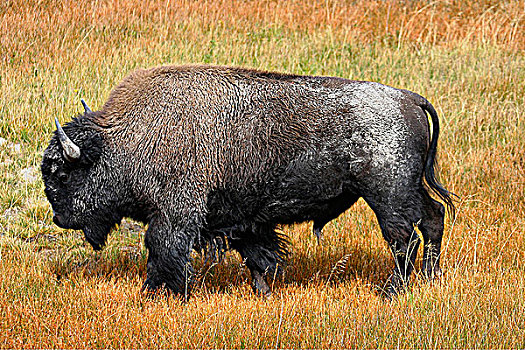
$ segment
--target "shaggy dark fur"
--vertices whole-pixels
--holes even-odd
[[[64,126],[65,134],[82,150],[79,160],[65,159],[61,145],[55,134],[44,153],[42,168],[46,194],[54,209],[54,222],[64,228],[82,229],[94,249],[101,249],[112,227],[125,216],[150,224],[144,241],[149,252],[147,280],[143,286],[152,291],[164,286],[173,292],[186,295],[191,279],[190,251],[194,249],[223,250],[229,248],[239,251],[252,273],[254,290],[266,294],[270,292],[264,277],[286,257],[286,239],[275,231],[276,225],[313,220],[315,233],[319,235],[324,225],[347,209],[362,196],[376,214],[384,236],[394,253],[396,264],[386,292],[394,294],[405,284],[411,272],[419,243],[413,227],[417,224],[424,238],[424,271],[429,277],[440,273],[439,260],[445,208],[428,194],[427,188],[431,189],[453,210],[450,194],[436,180],[434,168],[439,128],[437,113],[427,100],[417,94],[374,83],[324,77],[297,76],[226,67],[198,66],[171,66],[135,71],[116,87],[100,111],[89,110]],[[431,116],[433,128],[431,137],[426,112]]]

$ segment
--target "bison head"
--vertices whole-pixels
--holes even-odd
[[[95,249],[100,249],[105,242],[107,235],[115,223],[119,223],[122,217],[118,215],[118,209],[114,207],[115,199],[114,191],[115,179],[107,170],[108,166],[106,158],[102,156],[104,152],[104,141],[100,131],[89,117],[90,110],[86,108],[86,113],[74,119],[62,128],[55,118],[57,130],[44,153],[41,168],[43,180],[45,185],[45,193],[53,209],[53,222],[60,227],[71,229],[82,229],[87,239]]]

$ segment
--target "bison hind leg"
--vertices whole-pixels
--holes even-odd
[[[354,193],[345,192],[337,197],[319,206],[318,211],[313,220],[313,231],[316,236],[319,244],[323,235],[322,231],[325,225],[329,222],[336,218],[343,213],[353,205],[360,197]]]
[[[252,276],[252,287],[255,293],[267,296],[272,294],[267,282],[267,276],[274,276],[280,272],[282,265],[288,253],[286,248],[287,241],[283,234],[276,231],[274,225],[262,225],[252,225],[251,229],[248,229],[243,232],[239,232],[236,236],[231,239],[231,247],[239,252],[246,265],[250,271]]]
[[[401,189],[396,193],[383,194],[374,196],[369,194],[364,197],[376,215],[384,238],[388,243],[394,258],[394,269],[387,281],[384,291],[386,297],[390,298],[405,290],[408,284],[414,265],[420,243],[420,239],[416,229],[424,220],[424,200],[420,190],[416,187],[409,189]],[[392,185],[392,189],[397,188]]]
[[[433,279],[441,275],[440,263],[441,245],[444,227],[444,221],[445,209],[443,205],[430,197],[426,191],[423,195],[424,201],[424,209],[422,222],[419,226],[424,240],[424,248],[422,270],[426,277],[430,279]]]
[[[376,211],[384,237],[388,241],[393,254],[396,265],[387,285],[386,294],[390,297],[405,289],[412,272],[420,243],[420,238],[416,231],[416,227],[420,230],[424,245],[422,271],[427,278],[432,279],[441,276],[440,262],[441,246],[443,231],[445,209],[443,205],[430,197],[426,189],[422,187],[418,191],[414,191],[411,195],[405,197],[405,201],[396,203],[398,207],[392,206],[385,211],[384,207]],[[395,211],[389,212],[393,207]]]

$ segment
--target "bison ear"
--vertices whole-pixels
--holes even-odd
[[[76,144],[71,141],[62,128],[57,118],[55,116],[55,124],[57,128],[57,135],[63,149],[63,154],[65,159],[71,162],[75,161],[79,159],[81,154],[80,149]]]
[[[85,103],[84,99],[81,99],[81,102],[84,108],[84,112],[85,110],[84,114],[89,113],[93,112],[92,111],[88,106],[86,102]]]

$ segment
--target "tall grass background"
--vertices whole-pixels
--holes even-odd
[[[516,348],[525,347],[525,199],[525,124],[524,120],[525,72],[525,5],[523,1],[296,1],[156,1],[118,0],[110,1],[10,0],[0,2],[0,346],[6,348],[144,348],[148,347],[279,348],[399,347],[408,348]],[[372,212],[362,201],[325,227],[323,243],[318,244],[309,222],[281,228],[291,239],[291,255],[282,275],[272,279],[273,297],[263,298],[253,295],[249,286],[249,274],[238,255],[232,252],[218,265],[194,255],[198,282],[192,298],[186,304],[174,299],[146,299],[139,291],[145,275],[146,253],[143,242],[144,227],[127,219],[116,229],[103,252],[93,252],[78,231],[61,230],[52,224],[52,216],[38,171],[42,153],[52,134],[55,115],[64,123],[81,111],[80,97],[95,110],[103,104],[111,89],[134,68],[189,63],[233,65],[301,74],[337,76],[357,80],[371,80],[421,93],[433,103],[442,119],[439,149],[442,183],[460,196],[456,220],[446,220],[442,259],[444,274],[440,281],[426,284],[417,272],[407,293],[387,303],[377,294],[394,264]]]

